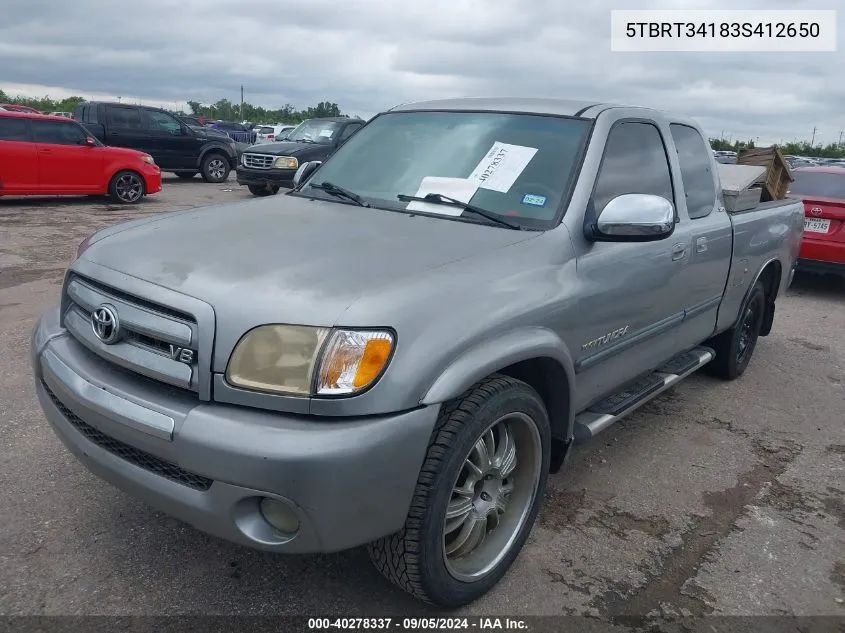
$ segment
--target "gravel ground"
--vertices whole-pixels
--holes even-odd
[[[798,276],[787,296],[780,298],[773,333],[760,341],[747,374],[730,384],[695,375],[589,444],[577,448],[566,470],[550,478],[548,498],[531,538],[510,573],[490,594],[461,611],[467,614],[622,616],[656,613],[735,615],[845,615],[845,283],[835,279]],[[0,465],[0,614],[257,614],[358,615],[423,613],[427,610],[380,578],[361,549],[335,555],[287,557],[260,553],[219,541],[141,504],[93,476],[71,456],[47,426],[35,398],[28,358],[28,340],[35,318],[58,299],[60,279],[79,242],[93,230],[120,221],[169,210],[223,203],[250,197],[234,180],[220,186],[165,177],[165,190],[132,208],[89,199],[0,200],[0,414],[3,446]]]

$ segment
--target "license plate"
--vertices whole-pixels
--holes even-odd
[[[830,219],[817,219],[805,218],[805,232],[821,233],[825,234],[829,231]]]

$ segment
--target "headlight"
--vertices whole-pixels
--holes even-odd
[[[144,154],[140,157],[143,162],[145,162],[149,164],[155,164],[154,160],[152,156],[147,154]]]
[[[299,166],[298,159],[294,157],[289,157],[283,156],[275,159],[273,164],[275,168],[288,169],[297,169]]]
[[[298,396],[321,395],[347,395],[356,393],[370,386],[380,377],[387,365],[394,347],[394,334],[384,330],[334,330],[308,326],[268,325],[256,328],[246,334],[237,344],[230,358],[226,375],[228,382],[241,388]]]

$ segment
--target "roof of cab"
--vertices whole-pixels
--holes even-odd
[[[439,110],[491,111],[554,115],[561,116],[580,116],[586,118],[595,118],[602,109],[609,107],[627,107],[614,104],[583,100],[504,97],[506,98],[457,98],[401,104],[388,111]]]

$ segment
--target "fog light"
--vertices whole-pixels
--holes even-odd
[[[269,498],[262,498],[260,505],[260,509],[263,516],[268,523],[277,530],[284,534],[290,535],[294,534],[299,530],[300,522],[298,518],[291,508],[286,504],[277,500]]]

